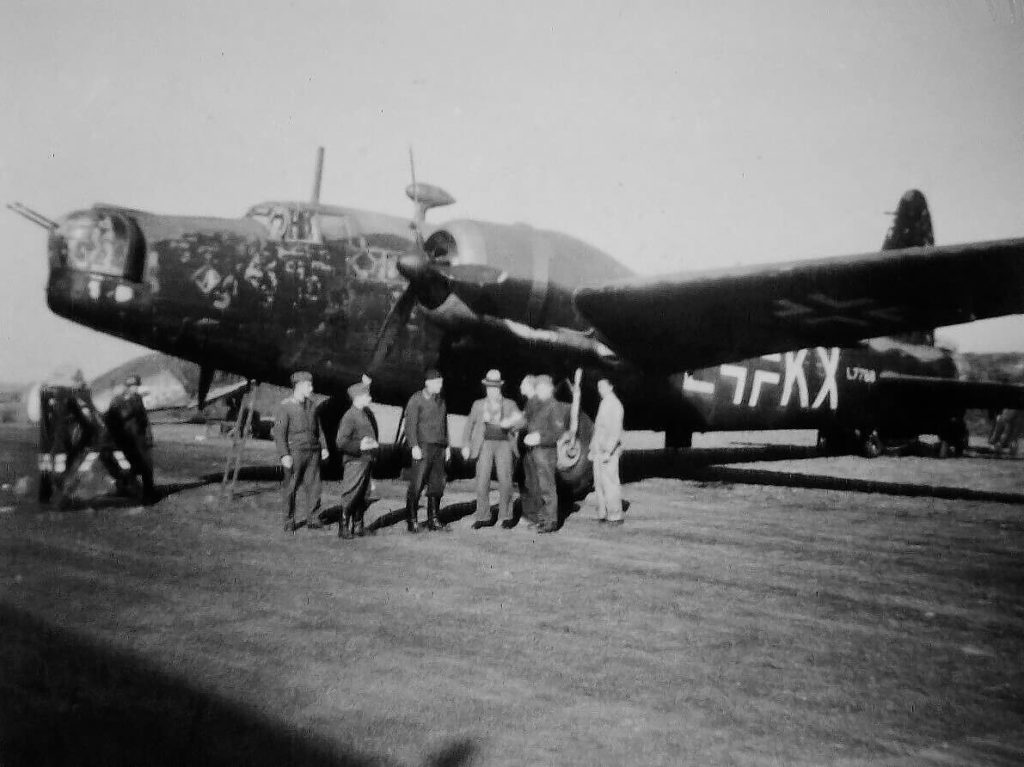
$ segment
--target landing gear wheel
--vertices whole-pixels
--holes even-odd
[[[876,458],[882,455],[884,451],[884,444],[877,430],[872,430],[863,438],[861,446],[863,456],[870,459]]]

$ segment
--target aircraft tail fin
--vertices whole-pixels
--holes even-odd
[[[927,201],[923,193],[916,189],[910,189],[901,196],[896,208],[892,213],[893,219],[882,245],[882,251],[916,247],[934,246],[934,233]],[[935,342],[934,329],[919,331],[910,331],[893,337],[905,343],[933,346]]]
[[[890,250],[934,245],[934,236],[931,218],[927,201],[923,193],[915,189],[910,189],[902,195],[894,212],[892,212],[893,220],[882,244],[881,250]]]

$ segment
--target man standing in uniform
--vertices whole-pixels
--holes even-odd
[[[117,440],[129,463],[134,474],[140,478],[143,486],[143,503],[154,503],[157,499],[153,477],[152,451],[153,441],[152,431],[140,391],[141,380],[137,374],[132,374],[125,380],[125,390],[114,396],[108,409],[106,419],[108,427]]]
[[[516,450],[516,437],[512,429],[521,417],[520,411],[513,401],[502,396],[501,387],[504,383],[499,370],[491,369],[481,383],[486,387],[486,397],[474,402],[464,428],[462,455],[467,460],[476,459],[476,519],[473,525],[474,530],[493,525],[494,521],[491,516],[489,498],[492,471],[496,471],[499,484],[499,511],[498,516],[504,529],[511,529],[514,525],[512,510],[512,478]]]
[[[371,483],[371,467],[379,449],[377,424],[373,414],[368,407],[372,400],[368,383],[364,381],[348,387],[348,394],[353,404],[343,415],[338,430],[336,443],[343,456],[343,477],[341,485],[341,500],[342,512],[339,524],[338,537],[346,539],[365,536],[364,515],[367,506],[366,499]]]
[[[601,400],[597,413],[588,456],[592,463],[598,510],[598,522],[619,525],[623,524],[623,514],[619,473],[619,461],[621,456],[624,409],[609,379],[601,378],[596,384]]]
[[[444,380],[437,370],[431,369],[426,372],[424,389],[416,393],[410,398],[405,411],[406,434],[412,455],[411,474],[407,492],[406,513],[407,530],[412,533],[418,532],[417,517],[419,499],[425,485],[427,489],[427,528],[431,530],[445,530],[446,526],[439,522],[440,502],[444,492],[446,480],[445,462],[450,456],[446,403],[441,395]]]
[[[317,517],[321,501],[320,463],[330,456],[311,397],[313,390],[312,375],[305,371],[298,371],[292,374],[293,394],[283,400],[278,407],[273,428],[273,436],[285,475],[284,492],[285,511],[284,530],[291,533],[296,529],[295,516],[295,503],[297,494],[301,488],[306,501],[306,525],[308,529],[319,529],[324,526]]]
[[[553,398],[554,386],[551,376],[542,374],[536,377],[536,403],[527,419],[524,443],[529,449],[527,460],[531,464],[534,480],[530,493],[535,499],[538,518],[538,533],[553,533],[558,527],[558,503],[556,485],[557,441],[568,428],[568,407]]]
[[[536,526],[538,522],[536,507],[536,499],[531,493],[535,485],[535,480],[532,462],[528,460],[528,450],[523,441],[525,434],[524,427],[536,405],[536,376],[529,374],[522,379],[520,386],[520,393],[523,398],[523,408],[517,428],[519,428],[517,440],[520,458],[516,476],[520,489],[521,515],[526,518],[528,526]]]

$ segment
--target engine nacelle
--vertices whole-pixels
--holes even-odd
[[[581,323],[571,303],[571,290],[583,285],[598,284],[631,276],[630,271],[603,252],[582,241],[558,232],[536,229],[524,224],[507,225],[471,220],[457,220],[443,224],[432,233],[423,246],[429,258],[437,265],[450,267],[452,276],[466,288],[463,292],[475,311],[518,321],[533,327],[557,326],[574,327]]]

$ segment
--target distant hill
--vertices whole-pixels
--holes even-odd
[[[22,422],[28,420],[23,400],[29,386],[26,384],[10,382],[0,382],[0,423]]]

